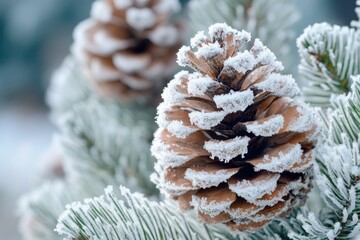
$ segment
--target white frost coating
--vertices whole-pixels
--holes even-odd
[[[187,95],[182,93],[177,90],[177,86],[180,86],[182,81],[181,78],[186,78],[189,74],[189,72],[187,71],[181,71],[175,75],[173,80],[172,80],[168,83],[167,87],[165,87],[163,92],[162,95],[161,95],[165,103],[169,105],[175,103],[179,102],[183,100],[187,97]]]
[[[128,47],[133,44],[128,40],[121,40],[113,37],[108,34],[108,32],[102,29],[100,29],[94,33],[93,38],[93,45],[89,50],[89,51],[101,54],[102,55],[109,55],[116,51],[117,50],[124,49]]]
[[[267,48],[264,49],[264,50],[260,52],[256,59],[257,63],[258,63],[262,65],[272,65],[275,69],[279,71],[284,69],[283,64],[279,61],[276,60],[276,57],[272,51]]]
[[[298,105],[296,109],[300,116],[296,119],[291,122],[288,127],[289,131],[298,132],[304,132],[309,131],[313,127],[315,122],[316,122],[317,118],[316,112],[306,104],[300,102],[296,104]]]
[[[187,156],[177,154],[168,149],[164,142],[163,142],[155,136],[155,138],[152,145],[151,150],[152,155],[157,159],[159,164],[164,167],[177,167],[191,160],[191,158]]]
[[[131,73],[139,71],[149,65],[151,60],[150,56],[146,54],[139,55],[133,54],[126,54],[116,53],[113,57],[113,62],[116,67],[124,72],[129,73]]]
[[[252,123],[245,123],[248,132],[251,132],[257,136],[260,136],[269,137],[279,132],[279,130],[283,128],[284,120],[283,116],[281,115],[276,115],[273,117],[260,124],[256,121]]]
[[[95,59],[91,61],[89,65],[89,70],[96,80],[101,81],[109,81],[118,80],[122,76],[119,72],[104,65],[101,61]]]
[[[257,88],[274,94],[277,96],[283,97],[287,96],[292,97],[296,95],[300,92],[300,90],[297,85],[295,79],[290,75],[284,75],[277,73],[271,73],[273,74],[269,74],[265,80],[259,83],[254,85]]]
[[[162,191],[165,195],[170,196],[179,196],[184,194],[188,192],[189,191],[198,189],[196,187],[179,185],[177,184],[166,181],[167,182],[163,181],[162,182],[158,184],[158,186]]]
[[[118,9],[125,9],[133,5],[134,4],[134,0],[114,0],[115,7]]]
[[[193,48],[200,47],[207,42],[207,38],[205,34],[204,35],[204,31],[200,31],[196,33],[196,35],[192,38],[191,38],[190,42],[190,46]]]
[[[185,175],[185,179],[187,179],[191,181],[193,185],[193,186],[197,186],[203,188],[208,188],[213,186],[217,186],[221,183],[226,181],[227,180],[237,172],[233,171],[227,171],[223,169],[215,172],[216,173],[211,173],[204,171],[195,171],[190,168],[186,170]]]
[[[310,151],[305,154],[304,153],[304,157],[303,161],[307,161],[307,163],[298,167],[295,168],[295,167],[290,170],[291,172],[295,172],[295,173],[299,172],[299,173],[303,172],[311,167],[314,162],[315,158],[315,155]],[[307,159],[311,158],[310,159],[310,160]]]
[[[199,198],[194,195],[192,197],[191,205],[197,210],[201,212],[209,215],[212,217],[214,217],[218,215],[222,212],[224,212],[229,208],[233,201],[223,201],[219,202],[215,201],[208,202],[207,199],[208,198],[202,197],[204,198]]]
[[[227,59],[224,63],[224,67],[230,67],[235,69],[236,71],[244,73],[249,70],[253,69],[256,64],[256,61],[254,57],[249,51],[245,50],[244,52],[239,53],[236,55],[232,57]]]
[[[218,42],[214,42],[216,43],[211,43],[205,44],[198,49],[199,50],[195,52],[196,57],[199,58],[213,58],[223,54],[224,53],[224,49],[222,48]]]
[[[240,155],[243,159],[244,155],[248,152],[248,144],[250,140],[250,138],[246,136],[247,137],[237,137],[232,139],[221,141],[218,140],[214,140],[206,141],[204,145],[204,149],[211,153],[211,157],[213,160],[216,156],[219,160],[224,162],[227,163],[232,159]]]
[[[161,0],[157,5],[153,7],[156,13],[161,14],[168,14],[175,13],[181,10],[181,5],[178,0]]]
[[[220,39],[224,39],[227,35],[231,34],[235,34],[237,31],[229,26],[225,23],[215,23],[209,27],[209,34],[211,38]]]
[[[150,40],[155,44],[159,46],[171,46],[177,43],[177,41],[178,43],[180,38],[179,33],[175,26],[167,25],[161,25],[163,26],[158,26],[155,30],[150,33],[149,36]]]
[[[199,75],[193,75],[194,77],[189,78],[188,86],[188,90],[189,94],[196,96],[201,96],[205,94],[209,87],[215,84],[217,84],[213,79],[207,76]]]
[[[263,214],[259,213],[251,217],[251,220],[255,222],[261,222],[274,219],[274,218],[278,217],[282,214],[286,212],[291,206],[291,205],[290,201],[286,201],[288,202],[285,202],[285,206],[281,209],[274,213],[265,211],[264,212]]]
[[[224,119],[227,114],[227,113],[223,111],[215,112],[194,111],[190,113],[189,114],[190,121],[193,125],[194,124],[200,128],[205,129],[209,129],[217,125]]]
[[[192,133],[198,130],[197,128],[194,128],[183,125],[183,122],[181,121],[172,121],[168,123],[167,130],[172,134],[178,138],[182,138],[183,139],[185,138]]]
[[[257,56],[268,47],[264,46],[264,45],[260,39],[256,38],[254,41],[254,43],[250,50],[250,52],[254,54],[256,56]]]
[[[93,3],[91,10],[91,16],[96,19],[102,22],[110,22],[112,18],[112,9],[108,2],[99,0]]]
[[[265,170],[273,172],[278,172],[280,173],[286,170],[289,170],[293,165],[302,161],[302,154],[303,152],[300,144],[296,144],[290,151],[286,152],[280,152],[278,153],[278,157],[274,157],[270,158],[268,154],[264,155],[264,163],[260,163],[255,166],[255,171]]]
[[[129,25],[130,26],[139,31],[142,31],[146,29],[150,28],[154,26],[156,22],[156,16],[153,12],[153,11],[147,8],[142,9],[136,8],[129,8],[126,13],[126,21]]]
[[[278,179],[280,178],[280,174],[276,174],[274,175],[268,176],[267,178],[261,181],[256,181],[256,180],[252,182],[248,180],[244,180],[240,181],[235,184],[229,184],[229,188],[239,196],[245,199],[249,202],[253,202],[258,198],[262,198],[265,194],[269,194],[273,192],[276,188]]]
[[[249,106],[253,103],[254,95],[253,96],[253,91],[249,89],[248,89],[244,91],[237,91],[235,92],[233,91],[227,94],[219,95],[214,96],[214,103],[215,101],[217,107],[222,109],[228,113],[232,113],[240,111],[243,111]]]
[[[185,67],[189,65],[190,63],[190,61],[188,57],[188,52],[192,51],[191,50],[189,46],[182,46],[179,50],[177,54],[177,62],[179,66]]]

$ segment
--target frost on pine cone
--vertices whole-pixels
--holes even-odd
[[[233,29],[224,24],[215,24],[209,28],[210,39],[200,32],[191,40],[191,46],[198,49],[195,53],[190,47],[182,47],[178,54],[178,63],[182,66],[190,66],[196,73],[181,72],[169,83],[162,96],[164,100],[158,108],[158,123],[160,127],[156,133],[151,152],[157,159],[156,170],[158,174],[153,178],[162,192],[174,199],[178,200],[180,208],[184,210],[195,209],[199,218],[207,223],[225,223],[234,230],[254,230],[266,224],[276,217],[285,216],[293,207],[303,204],[310,187],[308,171],[313,161],[313,149],[317,132],[316,114],[304,104],[294,101],[291,97],[297,94],[299,90],[293,78],[288,75],[282,75],[278,72],[283,68],[272,52],[256,39],[250,50],[242,50],[243,46],[250,41],[250,34],[244,31],[240,32]]]
[[[180,9],[179,0],[96,0],[92,6],[91,17],[78,25],[74,32],[74,39],[73,54],[86,65],[90,78],[94,80],[96,86],[104,93],[108,95],[128,99],[151,94],[153,90],[163,86],[164,77],[170,74],[175,64],[174,56],[180,45],[180,24],[170,22],[170,17]]]

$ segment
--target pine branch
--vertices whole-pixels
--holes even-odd
[[[347,93],[350,89],[352,81],[350,76],[360,74],[360,41],[359,43],[360,34],[358,30],[352,28],[336,26],[332,26],[326,23],[316,24],[305,29],[303,34],[298,38],[297,43],[301,60],[299,68],[300,73],[307,82],[308,86],[304,88],[304,94],[307,101],[318,106],[329,107],[331,95],[336,94]]]
[[[149,181],[149,176],[153,169],[153,159],[150,153],[150,143],[152,139],[154,124],[153,122],[154,114],[152,109],[146,110],[135,105],[126,106],[117,102],[113,102],[93,97],[82,103],[77,104],[62,120],[60,126],[62,133],[62,142],[64,153],[69,159],[69,171],[73,174],[82,177],[91,177],[95,176],[106,186],[110,184],[120,185],[124,185],[135,191],[139,191],[149,195],[156,193],[155,185]]]
[[[84,74],[81,70],[80,64],[71,56],[68,56],[64,61],[60,68],[55,71],[52,77],[47,93],[46,97],[46,101],[49,106],[51,110],[51,117],[54,123],[57,123],[60,117],[67,112],[72,109],[75,105],[84,101],[89,98],[93,94],[89,86],[88,80],[85,78]]]
[[[352,84],[350,93],[347,95],[342,95],[332,98],[332,107],[335,109],[329,113],[330,117],[332,120],[330,127],[330,131],[332,139],[337,143],[342,143],[342,133],[345,133],[351,142],[355,141],[359,138],[360,134],[360,76],[357,76],[352,79],[353,84]]]
[[[86,183],[78,181],[70,181],[77,184],[69,184],[69,181],[65,182],[61,180],[57,181],[44,183],[40,188],[22,197],[19,202],[20,212],[20,230],[24,239],[29,240],[49,240],[64,239],[55,233],[53,229],[55,228],[59,215],[65,210],[65,205],[75,201],[81,200],[81,199],[99,194],[102,192],[103,187],[99,185],[96,181]]]
[[[360,28],[360,0],[357,0],[356,3],[356,5],[359,7],[355,8],[355,11],[358,18],[358,20],[357,21],[353,21],[351,22],[351,26],[355,28]]]
[[[185,239],[194,239],[213,240],[217,239],[240,240],[248,240],[263,239],[272,240],[287,239],[286,233],[276,220],[264,228],[254,233],[240,233],[232,232],[222,225],[208,225],[201,223],[191,215],[179,212],[173,202],[153,202],[144,197],[140,194],[132,194],[129,190],[124,187],[120,187],[121,197],[119,197],[113,192],[112,187],[108,187],[105,191],[105,196],[89,199],[82,203],[78,202],[68,205],[66,210],[60,217],[56,230],[59,234],[63,235],[70,239],[86,240],[91,239],[95,240],[100,239],[123,240],[127,239],[138,240]]]
[[[216,0],[191,0],[188,5],[188,13],[190,20],[190,24],[195,32],[202,30],[215,23],[220,22],[224,22],[236,29],[241,30],[245,30],[252,33],[252,39],[258,38],[262,40],[266,46],[273,51],[279,60],[288,65],[291,60],[289,55],[290,47],[290,42],[295,37],[295,33],[290,29],[299,18],[299,12],[297,11],[293,0],[224,0],[220,1]]]

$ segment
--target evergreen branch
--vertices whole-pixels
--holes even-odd
[[[307,101],[318,106],[329,107],[331,95],[336,94],[347,93],[350,89],[352,81],[350,76],[360,74],[360,51],[359,32],[355,29],[337,26],[332,26],[326,23],[316,24],[305,29],[303,34],[298,38],[297,43],[301,60],[299,68],[300,73],[307,82],[308,86],[304,88],[304,94]]]
[[[330,117],[332,120],[330,127],[331,136],[334,142],[338,143],[342,143],[342,133],[346,134],[351,142],[355,141],[359,138],[360,134],[360,75],[352,78],[353,84],[352,84],[350,93],[347,95],[342,95],[332,98],[332,107],[335,109],[329,113]]]
[[[285,228],[279,225],[279,221],[277,219],[259,231],[252,233],[245,233],[233,232],[223,225],[207,225],[200,222],[192,215],[184,213],[178,211],[174,203],[169,201],[161,202],[155,202],[151,201],[137,193],[131,193],[126,187],[120,187],[121,197],[114,194],[112,187],[108,187],[105,191],[105,195],[91,199],[87,199],[84,203],[76,202],[67,206],[67,210],[60,216],[56,229],[59,234],[64,235],[69,239],[88,240],[88,239],[99,240],[109,239],[114,240],[149,240],[176,239],[217,240],[221,239],[234,240],[254,240],[261,239],[274,240],[287,239]]]
[[[77,104],[82,102],[89,98],[93,94],[85,77],[81,70],[82,69],[79,64],[72,56],[68,56],[64,61],[60,68],[55,71],[52,77],[46,96],[46,101],[49,106],[51,110],[51,117],[54,123],[58,123],[59,118],[64,114],[70,110]]]
[[[292,25],[299,19],[299,12],[297,11],[293,0],[224,0],[220,1],[216,0],[191,0],[188,5],[188,12],[190,24],[195,32],[202,30],[215,23],[222,22],[226,23],[236,29],[245,30],[252,33],[253,39],[258,38],[264,41],[264,44],[276,54],[277,58],[287,65],[289,64],[290,41],[295,37],[295,32],[291,30]]]
[[[135,105],[126,106],[119,103],[114,103],[110,101],[91,97],[88,100],[78,104],[69,112],[64,116],[61,122],[60,127],[62,131],[62,142],[64,154],[69,158],[69,172],[80,177],[91,177],[95,176],[106,186],[110,184],[121,185],[125,185],[133,190],[142,192],[148,195],[157,193],[155,185],[149,181],[149,176],[153,169],[153,159],[150,153],[150,143],[152,139],[154,124],[153,122],[154,116],[152,109],[146,110]]]

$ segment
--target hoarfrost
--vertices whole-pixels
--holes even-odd
[[[225,169],[219,170],[213,173],[211,173],[204,171],[195,171],[190,168],[186,170],[185,175],[185,179],[187,179],[191,181],[193,185],[194,186],[198,186],[202,188],[208,188],[213,186],[217,186],[221,183],[226,181],[227,180],[237,172],[235,171],[226,171]]]
[[[211,153],[211,158],[213,159],[216,157],[218,157],[220,161],[227,163],[232,159],[240,155],[243,159],[244,155],[248,152],[248,144],[250,140],[250,138],[246,136],[247,137],[237,137],[232,139],[220,141],[218,140],[214,140],[206,141],[204,145],[204,149]]]
[[[189,46],[182,46],[179,50],[177,54],[177,62],[179,66],[185,67],[189,65],[191,63],[189,58],[188,57],[188,52],[192,51],[191,50]]]
[[[306,104],[302,103],[298,103],[298,105],[296,109],[300,116],[289,124],[288,130],[290,131],[297,132],[305,132],[311,130],[313,127],[317,119],[317,116],[315,112]]]
[[[102,22],[110,22],[112,18],[112,9],[108,2],[99,0],[95,2],[94,2],[91,9],[91,16],[96,19]]]
[[[132,73],[138,71],[139,71],[144,68],[148,65],[150,64],[151,60],[150,56],[147,54],[130,54],[116,53],[113,57],[113,62],[116,67],[124,72],[128,73]]]
[[[130,26],[139,31],[142,31],[149,28],[153,27],[156,22],[156,16],[153,12],[152,10],[146,8],[142,9],[136,8],[129,8],[126,13],[126,21],[129,25]]]
[[[224,119],[227,114],[223,111],[215,112],[194,111],[189,114],[189,117],[192,124],[194,124],[200,128],[205,129],[211,129],[211,127],[213,127],[217,125]]]
[[[182,93],[177,90],[177,86],[180,86],[182,81],[181,78],[186,77],[188,76],[189,72],[187,71],[181,71],[175,75],[173,80],[169,82],[167,87],[164,90],[161,96],[166,104],[172,104],[178,102],[179,102],[185,99],[187,95]]]
[[[273,192],[276,188],[278,179],[280,178],[280,174],[273,174],[275,175],[270,175],[268,176],[264,179],[260,181],[256,181],[256,178],[252,181],[246,180],[239,181],[235,184],[229,184],[229,188],[239,196],[245,199],[249,202],[253,202],[258,198],[260,198],[266,194],[269,194]]]
[[[284,119],[282,115],[275,115],[261,124],[256,121],[252,123],[246,123],[247,131],[251,132],[257,136],[261,136],[268,137],[272,136],[277,133],[278,133],[280,129],[282,129],[284,123]]]
[[[209,27],[209,34],[211,38],[219,39],[223,39],[228,35],[236,33],[237,31],[229,26],[225,23],[215,23]]]
[[[249,51],[245,50],[244,52],[239,53],[236,55],[227,59],[224,63],[224,67],[230,67],[234,69],[239,72],[244,73],[249,70],[253,69],[256,64],[256,61],[254,57]]]
[[[270,158],[268,154],[264,155],[264,162],[260,163],[255,166],[255,171],[266,170],[273,172],[282,172],[291,168],[293,165],[302,161],[302,154],[303,152],[300,144],[296,144],[296,145],[292,147],[289,151],[285,152],[282,151],[278,153],[278,157],[272,157]]]
[[[199,49],[195,54],[197,58],[210,58],[210,59],[223,54],[224,53],[224,49],[222,48],[218,42],[214,42],[216,43],[210,43],[206,44],[199,48]]]
[[[278,73],[272,73],[263,81],[259,83],[255,84],[255,87],[262,90],[267,91],[276,95],[277,96],[283,97],[287,96],[292,97],[296,95],[300,92],[300,90],[297,85],[294,78],[290,75],[282,75]]]
[[[248,89],[249,90],[241,91],[237,91],[235,92],[233,91],[227,94],[219,95],[214,96],[214,101],[216,104],[218,108],[222,108],[225,112],[232,113],[240,111],[244,111],[247,107],[253,103],[254,96],[252,90]]]
[[[218,215],[222,212],[223,212],[229,208],[233,201],[218,201],[220,202],[214,201],[208,202],[206,197],[199,198],[193,194],[191,204],[194,208],[203,213],[205,213],[211,216],[212,217],[214,217]]]
[[[159,26],[149,34],[149,37],[151,41],[155,44],[159,46],[171,46],[175,44],[179,41],[179,35],[178,31],[174,26],[168,25],[161,25],[163,26]]]
[[[175,136],[179,138],[185,139],[183,138],[185,138],[192,133],[198,130],[196,129],[198,128],[194,128],[190,127],[184,125],[182,121],[172,121],[168,124],[167,129],[168,131]]]
[[[191,77],[188,83],[188,90],[189,94],[196,96],[200,96],[204,95],[207,90],[208,90],[210,86],[217,84],[212,78],[206,76],[200,75],[192,75],[195,77]]]
[[[204,31],[201,31],[197,32],[195,36],[190,40],[190,45],[192,48],[199,47],[207,42],[207,38],[205,34],[204,35]]]

